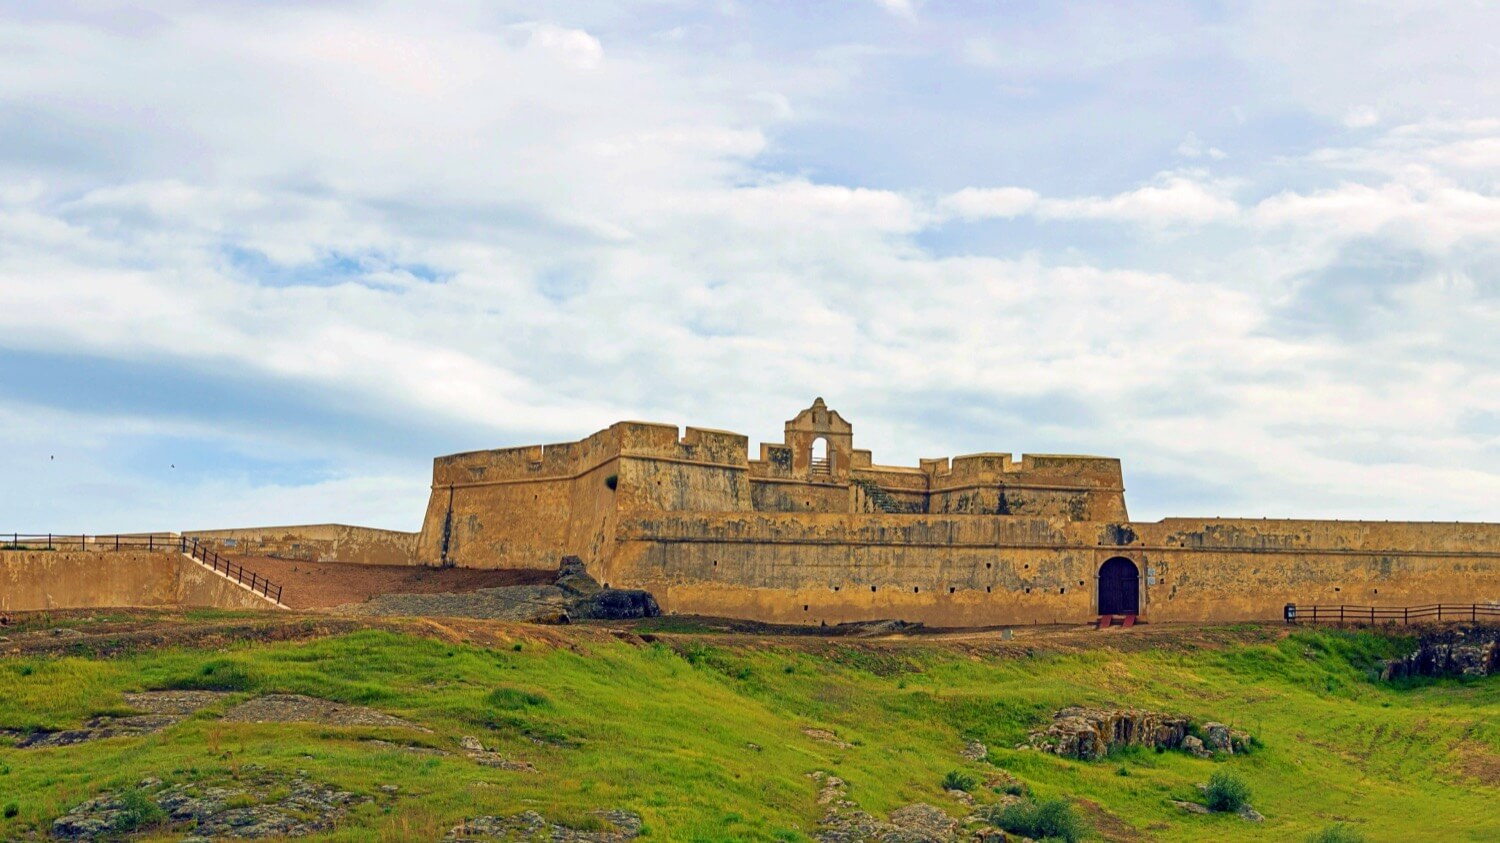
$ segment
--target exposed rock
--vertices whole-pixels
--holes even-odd
[[[1264,821],[1265,817],[1248,805],[1242,805],[1240,809],[1237,811],[1237,815],[1248,821],[1260,823]]]
[[[410,729],[423,732],[431,730],[367,707],[347,705],[296,694],[270,694],[252,699],[230,710],[223,718],[227,722],[283,723],[303,722],[329,725],[386,727]]]
[[[661,611],[653,595],[646,591],[637,589],[604,589],[573,609],[575,618],[611,620],[634,619],[660,616]]]
[[[1210,814],[1211,812],[1208,807],[1200,803],[1176,800],[1172,800],[1173,804],[1179,808],[1187,812],[1197,814]]]
[[[476,840],[521,841],[546,840],[555,843],[615,843],[632,840],[639,836],[642,824],[639,816],[628,811],[610,810],[593,813],[611,828],[601,831],[585,831],[549,821],[533,810],[506,816],[483,816],[468,820],[450,830],[443,839],[457,841]]]
[[[366,746],[376,749],[388,751],[396,751],[427,756],[446,756],[450,753],[431,747],[396,743],[378,739],[368,739],[361,742]]]
[[[1188,734],[1192,722],[1186,717],[1136,709],[1093,709],[1070,706],[1057,712],[1047,729],[1031,732],[1029,743],[1016,748],[1033,748],[1069,757],[1093,760],[1105,757],[1113,748],[1133,745],[1164,749],[1180,748],[1198,757],[1210,757],[1215,752],[1231,753],[1248,751],[1251,739],[1250,733],[1231,729],[1222,723],[1206,722],[1201,729],[1207,741]]]
[[[590,597],[602,591],[602,586],[591,576],[587,572],[585,563],[578,556],[565,556],[560,564],[559,571],[555,584],[559,588],[576,596]]]
[[[1229,727],[1223,724],[1215,722],[1207,722],[1202,725],[1201,729],[1204,735],[1202,742],[1205,748],[1212,752],[1233,753]]]
[[[1427,631],[1420,636],[1418,649],[1406,657],[1387,662],[1382,671],[1382,679],[1389,680],[1421,676],[1485,676],[1500,672],[1500,627],[1476,625],[1465,625],[1456,627]]]
[[[810,727],[803,727],[802,732],[808,737],[820,742],[832,744],[840,748],[849,748],[854,745],[841,739],[831,731]]]
[[[79,729],[26,731],[16,730],[0,730],[0,736],[12,738],[17,749],[67,746],[107,738],[136,736],[158,732],[183,720],[186,716],[220,700],[226,695],[220,692],[208,691],[153,691],[124,694],[124,700],[132,708],[146,713],[122,716],[101,715],[86,721]]]
[[[847,797],[847,785],[842,779],[822,771],[817,771],[808,775],[819,784],[818,804],[826,807],[814,839],[822,843],[948,843],[959,839],[959,822],[938,808],[922,803],[905,806],[892,812],[888,821],[882,821],[870,813],[860,810]]]
[[[182,720],[182,716],[146,714],[120,717],[106,716],[95,717],[85,722],[82,728],[56,731],[42,731],[24,732],[17,730],[0,730],[0,734],[15,739],[14,746],[19,749],[27,749],[66,746],[107,738],[136,736],[158,732]]]
[[[987,757],[988,751],[986,746],[982,743],[976,740],[966,740],[965,746],[960,750],[959,754],[963,759],[976,762],[982,761]]]
[[[1212,758],[1212,753],[1207,750],[1203,741],[1196,737],[1191,735],[1184,738],[1180,744],[1181,749],[1198,758]]]
[[[152,714],[171,714],[184,715],[191,714],[221,701],[229,695],[225,692],[205,690],[163,690],[132,693],[128,692],[123,695],[127,705],[136,710]]]
[[[1173,748],[1181,744],[1187,734],[1189,720],[1184,717],[1137,709],[1092,709],[1070,706],[1059,711],[1045,731],[1036,732],[1031,735],[1031,746],[1063,756],[1087,759],[1104,758],[1112,747],[1133,745]]]
[[[497,753],[486,749],[478,738],[471,736],[465,736],[460,739],[460,745],[470,759],[481,765],[510,771],[535,773],[539,771],[529,762],[508,759]]]
[[[116,839],[121,831],[132,829],[143,817],[143,809],[152,811],[164,825],[192,824],[192,839],[251,839],[277,837],[298,837],[331,830],[352,806],[370,799],[298,776],[294,779],[257,769],[246,781],[227,781],[221,785],[184,784],[166,785],[155,779],[145,779],[131,790],[106,793],[80,804],[53,823],[52,835],[63,840],[88,841]]]
[[[906,835],[895,839],[929,841],[941,841],[952,840],[958,827],[958,822],[939,808],[925,803],[917,803],[897,809],[890,814],[890,823]]]

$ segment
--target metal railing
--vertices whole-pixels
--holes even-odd
[[[59,551],[75,550],[104,552],[125,550],[178,551],[258,594],[281,604],[283,587],[219,554],[206,543],[176,535],[160,534],[131,535],[45,534],[25,534],[13,532],[9,534],[0,534],[0,550],[36,550]]]
[[[1284,613],[1287,623],[1394,623],[1409,624],[1414,622],[1431,621],[1435,622],[1495,620],[1500,622],[1500,604],[1434,604],[1409,607],[1339,606],[1302,606],[1289,603]]]

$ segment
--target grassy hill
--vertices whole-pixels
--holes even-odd
[[[1370,634],[1254,627],[1044,636],[860,640],[704,634],[667,620],[622,636],[600,628],[533,628],[481,622],[401,622],[284,642],[233,633],[213,639],[97,657],[92,651],[121,649],[108,618],[80,625],[71,655],[19,652],[0,657],[0,729],[74,728],[95,715],[126,713],[122,691],[204,687],[233,693],[161,732],[38,750],[0,745],[0,801],[15,806],[0,823],[0,840],[46,836],[53,819],[102,790],[126,789],[147,775],[169,782],[231,782],[253,770],[296,772],[369,797],[320,840],[435,840],[465,817],[531,810],[587,829],[599,808],[638,812],[652,840],[808,840],[823,813],[810,772],[823,770],[848,782],[848,798],[877,816],[913,802],[930,802],[961,818],[971,811],[943,790],[944,775],[956,770],[982,783],[1004,769],[1042,798],[1063,797],[1093,826],[1092,840],[1299,840],[1341,820],[1370,840],[1500,840],[1500,680],[1430,681],[1390,687],[1371,680],[1372,664],[1405,645]],[[1074,704],[1137,706],[1219,721],[1252,731],[1261,745],[1251,754],[1218,761],[1136,750],[1093,763],[1013,748],[1058,708]],[[222,721],[229,706],[261,693],[294,693],[379,709],[430,729]],[[1185,813],[1170,800],[1200,800],[1195,784],[1226,770],[1246,782],[1265,823]],[[536,773],[479,766],[457,750],[462,736],[474,736],[506,758],[533,763]],[[243,623],[230,615],[154,620],[164,626]],[[963,761],[958,752],[970,738],[990,747],[987,761]],[[370,738],[443,750],[430,756],[370,742]],[[974,794],[980,805],[1000,797],[981,785]]]

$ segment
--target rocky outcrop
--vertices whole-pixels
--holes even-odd
[[[847,798],[847,784],[840,778],[822,771],[808,774],[819,786],[817,802],[825,811],[813,838],[820,843],[945,843],[959,839],[959,822],[937,807],[923,803],[908,805],[891,812],[887,821],[857,808],[856,804]]]
[[[1186,717],[1139,709],[1104,709],[1069,707],[1058,711],[1048,728],[1031,733],[1027,746],[1063,756],[1091,760],[1105,758],[1113,748],[1132,746],[1167,749],[1182,749],[1200,757],[1209,757],[1216,753],[1243,752],[1249,745],[1250,735],[1217,722],[1206,722],[1201,727],[1202,739],[1190,734],[1194,724]]]
[[[227,722],[270,723],[290,723],[299,722],[343,726],[367,726],[409,729],[424,732],[431,732],[427,728],[367,707],[347,705],[296,694],[270,694],[251,699],[228,711],[222,719]]]
[[[471,736],[463,736],[459,742],[461,747],[469,759],[480,765],[515,772],[525,772],[534,773],[538,772],[535,766],[529,762],[509,759],[493,751],[486,748],[478,738]]]
[[[1113,747],[1135,746],[1177,748],[1188,734],[1189,718],[1138,709],[1094,709],[1079,707],[1068,707],[1057,712],[1052,723],[1043,731],[1032,733],[1030,746],[1064,756],[1085,759],[1104,758]]]
[[[1420,635],[1418,648],[1408,656],[1387,662],[1382,671],[1382,679],[1386,681],[1411,677],[1472,676],[1486,676],[1500,672],[1500,627],[1475,625],[1464,625],[1458,627],[1428,631]]]
[[[181,721],[190,714],[219,701],[225,694],[212,691],[155,691],[138,693],[125,693],[124,700],[131,708],[144,713],[120,716],[101,715],[91,718],[78,729],[25,731],[15,730],[0,730],[0,736],[13,738],[15,747],[21,749],[66,746],[107,738],[140,736],[160,731]]]
[[[602,830],[583,830],[549,821],[534,811],[526,811],[515,815],[483,816],[468,820],[450,830],[443,840],[448,841],[481,841],[544,840],[556,843],[623,843],[634,839],[640,835],[642,822],[639,816],[626,810],[594,811],[594,815],[608,828]]]
[[[245,765],[241,780],[228,780],[215,784],[165,784],[157,779],[142,780],[135,788],[104,793],[79,805],[52,823],[53,837],[71,841],[117,840],[122,831],[143,830],[156,826],[191,826],[191,840],[253,839],[298,837],[331,830],[354,806],[370,799],[307,778],[300,772],[294,777],[270,772],[253,765]]]

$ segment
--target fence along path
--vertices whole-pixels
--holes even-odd
[[[1411,607],[1335,606],[1289,606],[1288,622],[1336,623],[1398,623],[1407,624],[1424,621],[1478,621],[1485,620],[1500,622],[1500,604],[1431,604]]]
[[[0,550],[75,550],[105,552],[129,550],[178,551],[194,561],[234,581],[241,586],[281,606],[283,588],[211,549],[209,545],[198,540],[170,534],[125,535],[51,534],[26,534],[14,533],[0,535]]]

